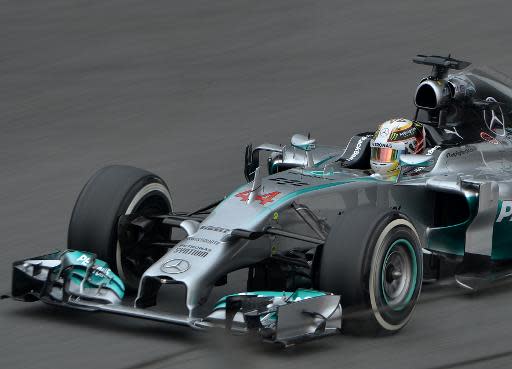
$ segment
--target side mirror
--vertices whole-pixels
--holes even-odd
[[[434,159],[431,155],[427,155],[405,154],[400,156],[400,165],[402,166],[413,167],[428,167],[434,164]]]
[[[435,162],[434,158],[429,155],[405,154],[400,156],[399,160],[400,162],[400,172],[397,178],[397,182],[401,180],[404,172],[404,168],[409,167],[423,168],[432,166]]]
[[[291,144],[292,146],[305,151],[310,151],[315,148],[315,144],[316,140],[314,139],[310,139],[310,138],[300,134],[296,134],[292,136],[291,140]]]

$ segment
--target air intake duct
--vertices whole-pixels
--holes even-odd
[[[441,79],[425,79],[417,87],[414,100],[416,107],[424,109],[433,110],[442,108],[449,103],[453,95],[453,88],[451,84]]]

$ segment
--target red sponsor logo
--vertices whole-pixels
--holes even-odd
[[[485,132],[481,132],[480,135],[480,137],[484,140],[488,142],[496,145],[499,144],[499,141],[492,137],[492,136]]]
[[[280,192],[276,191],[265,194],[257,195],[255,198],[255,200],[260,202],[261,205],[264,205],[268,203],[273,202],[273,200],[276,196],[280,194]],[[251,191],[252,190],[246,190],[248,191],[241,192],[235,195],[235,197],[239,197],[242,201],[248,201]]]

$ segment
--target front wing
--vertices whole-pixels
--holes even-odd
[[[84,310],[111,313],[181,325],[199,329],[219,327],[233,331],[258,334],[266,340],[287,345],[336,333],[341,329],[342,317],[342,310],[339,296],[312,290],[299,290],[292,292],[261,291],[236,294],[225,297],[218,302],[208,316],[201,318],[165,313],[138,307],[133,307],[126,304],[124,285],[120,278],[110,269],[106,263],[96,258],[95,254],[79,251],[67,250],[16,262],[13,265],[12,294],[15,299],[26,301],[42,301],[46,303]]]

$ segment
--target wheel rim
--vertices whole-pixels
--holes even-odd
[[[387,305],[392,309],[396,311],[403,310],[411,300],[415,290],[417,281],[417,265],[416,256],[412,245],[407,239],[398,239],[391,244],[386,253],[382,267],[381,276],[381,282],[382,294]]]

